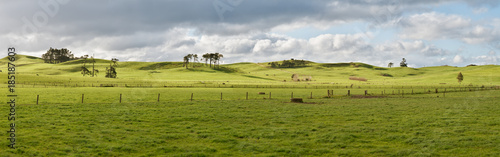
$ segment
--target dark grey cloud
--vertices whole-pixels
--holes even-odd
[[[465,26],[470,34],[457,33],[465,28],[427,28],[428,34],[411,34],[426,26],[441,26],[425,19],[426,16],[440,20],[459,21],[463,18],[444,15],[421,14],[433,6],[450,3],[465,3],[473,7],[498,7],[499,1],[477,0],[338,0],[240,0],[122,0],[22,0],[10,1],[4,0],[0,6],[0,43],[9,43],[0,46],[20,46],[26,53],[35,55],[51,47],[64,47],[69,48],[79,55],[91,52],[101,53],[105,58],[120,57],[124,60],[174,61],[188,53],[224,52],[228,61],[280,60],[294,57],[303,57],[325,62],[357,60],[361,61],[376,60],[384,60],[384,57],[418,53],[426,57],[441,57],[451,54],[447,51],[430,45],[422,45],[420,40],[433,39],[437,36],[456,39],[464,37],[463,41],[478,42],[485,41],[493,47],[499,48],[497,25],[486,27],[481,31],[481,25],[471,24]],[[397,44],[369,44],[361,31],[357,34],[347,34],[343,33],[319,35],[308,40],[298,39],[268,33],[273,29],[301,24],[330,27],[339,23],[359,22],[359,21],[370,24],[375,27],[393,23],[402,28],[403,36],[416,42],[409,41]],[[214,2],[221,2],[216,4],[224,4],[226,11],[220,14],[214,6]],[[405,14],[417,14],[417,17],[404,17]],[[495,33],[485,34],[489,29]],[[233,5],[229,2],[242,2]],[[422,22],[416,22],[419,18]]]

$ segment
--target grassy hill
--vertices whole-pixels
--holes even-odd
[[[82,76],[80,69],[83,64],[84,60],[77,60],[56,64],[48,64],[43,62],[43,60],[37,57],[18,55],[15,63],[17,67],[18,81],[22,83],[28,82],[51,83],[82,82],[109,83],[127,83],[131,84],[144,82],[164,84],[167,82],[185,82],[189,83],[198,82],[231,82],[253,84],[264,84],[289,83],[293,81],[291,77],[294,73],[304,77],[312,77],[313,81],[307,82],[293,82],[296,83],[319,84],[331,83],[338,84],[360,84],[387,85],[403,84],[408,85],[431,84],[449,84],[458,85],[456,77],[459,72],[462,72],[465,78],[462,84],[487,85],[496,85],[500,84],[500,66],[491,65],[468,67],[453,67],[447,66],[416,68],[388,68],[378,67],[362,63],[317,63],[311,62],[305,66],[294,68],[271,68],[268,63],[239,63],[222,65],[218,68],[211,68],[204,64],[200,63],[194,64],[195,68],[190,65],[189,69],[186,69],[181,62],[119,62],[117,70],[118,74],[118,79],[109,79],[104,77],[106,68],[112,63],[107,60],[97,59],[94,67],[101,72],[96,77]],[[5,77],[7,69],[7,57],[0,60],[0,68],[3,72],[0,77]],[[361,82],[354,80],[350,80],[349,77],[359,77],[367,79],[367,82]],[[87,62],[86,67],[91,69],[92,65]]]

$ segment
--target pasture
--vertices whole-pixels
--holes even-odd
[[[306,67],[277,69],[267,67],[267,63],[243,63],[224,65],[219,69],[212,69],[201,64],[194,68],[187,69],[178,63],[159,63],[127,62],[119,63],[117,79],[107,79],[100,74],[96,77],[82,76],[77,69],[82,65],[78,60],[54,65],[45,63],[36,57],[19,56],[17,63],[16,93],[18,98],[16,109],[17,149],[9,149],[6,138],[0,142],[4,147],[0,149],[0,156],[500,156],[500,127],[499,104],[500,66],[455,67],[397,68],[384,68],[358,63],[353,66],[342,64],[328,64],[312,63]],[[292,73],[312,77],[313,81],[291,82]],[[98,60],[95,66],[102,70],[110,61]],[[291,97],[303,98],[306,103],[289,103]],[[461,84],[457,83],[456,76],[461,71],[465,78]],[[9,122],[5,117],[0,122],[6,132]],[[0,106],[0,112],[7,114],[8,104]],[[350,80],[349,77],[363,77],[369,81]],[[0,64],[6,68],[6,59],[1,59]],[[6,73],[0,73],[0,77],[6,78]],[[0,94],[8,95],[6,88]]]

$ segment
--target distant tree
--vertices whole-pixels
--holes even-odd
[[[43,59],[45,63],[49,63],[54,64],[60,63],[72,60],[74,59],[74,55],[69,50],[65,48],[59,49],[55,49],[51,47],[46,53],[42,55],[42,59]]]
[[[281,67],[291,68],[295,67],[295,62],[294,64],[293,60],[284,60],[281,65]]]
[[[95,69],[95,60],[93,55],[91,58],[93,60],[89,61],[92,63],[92,69],[91,73],[92,77],[97,76],[97,73],[99,73],[99,70],[97,69]]]
[[[400,64],[400,67],[407,67],[406,59],[404,58],[403,58]]]
[[[91,71],[86,68],[86,64],[88,56],[89,55],[86,55],[81,57],[84,61],[83,62],[83,66],[81,68],[81,74],[83,74],[83,76],[87,75],[91,75]]]
[[[272,63],[268,63],[269,66],[270,64],[272,68],[277,68],[281,65],[277,62],[270,62]]]
[[[109,78],[117,78],[116,66],[117,68],[118,64],[115,62],[119,61],[118,59],[114,58],[110,61],[112,61],[112,63],[110,63],[110,66],[106,68],[106,76],[104,77]]]
[[[188,56],[184,56],[183,59],[183,67],[187,67],[185,68],[188,69],[189,59],[189,57]]]
[[[388,65],[389,69],[390,68],[395,64],[391,62],[390,62]]]
[[[223,54],[217,53],[215,53],[214,56],[214,68],[216,63],[219,68],[220,66],[220,60],[224,57]]]
[[[194,69],[197,61],[198,63],[198,55],[197,54],[193,54],[192,56],[193,60],[193,67]]]
[[[460,72],[457,77],[459,84],[461,84],[461,82],[462,82],[464,78],[461,72]]]
[[[202,55],[203,60],[205,61],[205,65],[209,64],[207,63],[210,59],[210,54],[208,53],[206,53]]]
[[[215,59],[215,54],[214,53],[210,53],[209,56],[209,58],[210,62],[209,60],[210,66],[211,67],[212,67],[212,63]],[[214,64],[214,66],[215,66],[215,65]]]

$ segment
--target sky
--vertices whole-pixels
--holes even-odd
[[[392,61],[397,66],[404,57],[410,67],[419,67],[449,65],[454,66],[465,66],[471,64],[483,65],[500,63],[500,1],[496,0],[301,0],[14,0],[0,0],[0,46],[6,50],[0,57],[6,56],[8,47],[15,47],[18,54],[35,56],[39,57],[50,48],[67,48],[77,56],[90,55],[105,59],[117,58],[121,61],[149,61],[154,62],[181,61],[186,54],[223,53],[223,64],[243,62],[266,62],[293,59],[303,59],[321,63],[360,62],[385,67]]]

